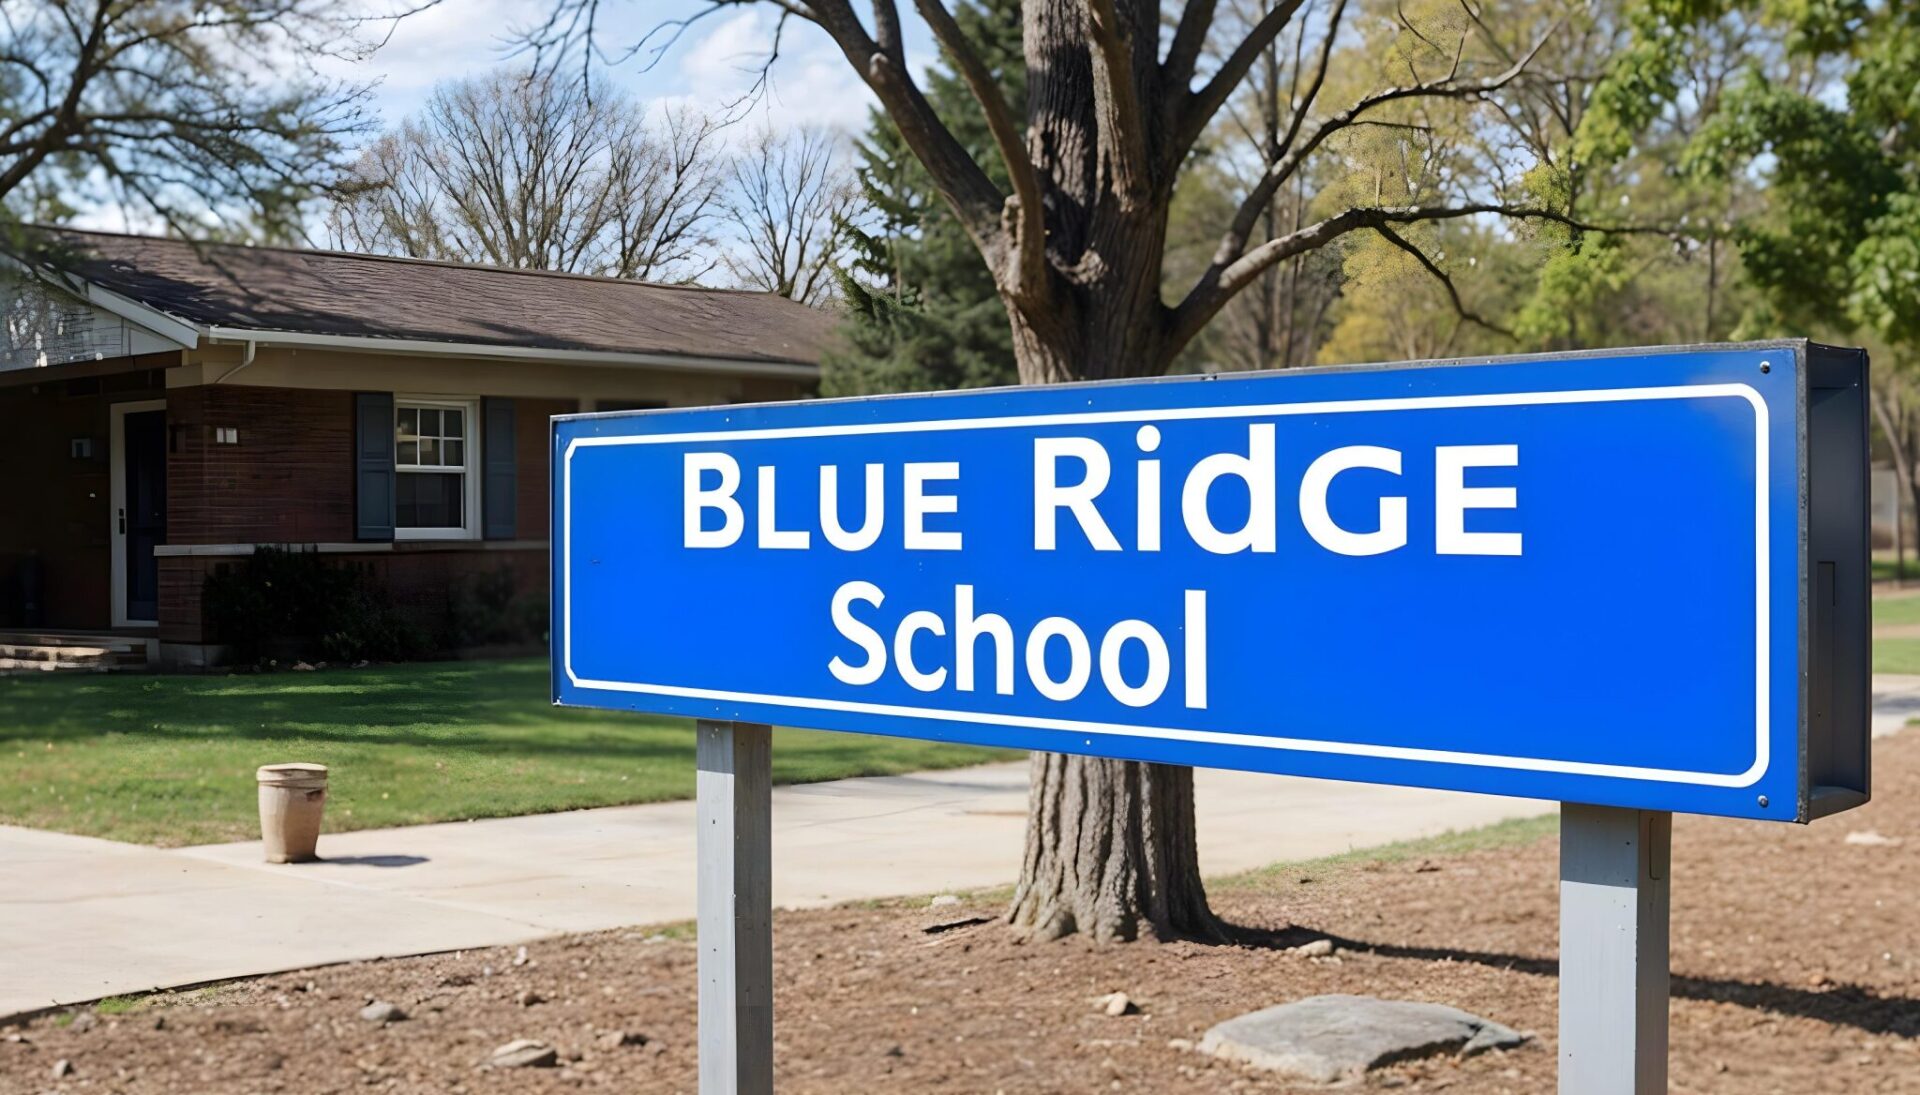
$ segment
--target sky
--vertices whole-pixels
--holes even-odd
[[[364,63],[335,65],[337,74],[377,83],[372,106],[385,126],[395,124],[421,107],[437,82],[485,73],[497,66],[525,63],[509,57],[512,32],[545,18],[549,0],[443,0],[438,5],[400,20],[386,44]],[[602,72],[653,109],[685,102],[718,111],[739,100],[751,87],[773,41],[778,12],[770,5],[750,5],[702,17],[667,51],[657,57],[650,51]],[[767,92],[750,120],[772,125],[821,124],[857,131],[864,127],[872,97],[837,47],[817,27],[790,19]],[[609,0],[603,14],[604,44],[624,50],[665,21],[694,14],[706,6],[695,0]],[[931,58],[930,38],[916,26],[908,46],[916,68]]]
[[[623,88],[651,115],[686,104],[739,120],[723,132],[723,140],[737,141],[764,126],[823,125],[856,134],[865,128],[874,98],[825,32],[796,18],[788,21],[770,78],[760,97],[741,107],[773,45],[779,11],[770,4],[746,3],[701,17],[666,50],[650,49],[614,64],[596,66],[596,77]],[[513,56],[516,33],[545,19],[553,0],[440,0],[391,23],[373,23],[366,38],[383,42],[365,60],[324,59],[317,66],[323,74],[371,86],[369,109],[380,129],[396,126],[423,107],[437,84],[528,63],[527,56]],[[695,15],[709,6],[701,0],[602,0],[600,43],[616,57],[669,21]],[[74,222],[83,227],[123,231],[160,231],[158,223],[138,211],[109,202],[84,211]],[[902,12],[911,67],[921,69],[936,57],[931,35],[911,12]],[[408,10],[421,0],[358,0],[367,14]],[[317,222],[309,231],[314,244],[325,240]]]

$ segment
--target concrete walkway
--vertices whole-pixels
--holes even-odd
[[[166,850],[0,825],[0,938],[10,943],[0,969],[0,1015],[120,994],[345,961],[517,943],[553,934],[690,920],[694,915],[693,803],[682,802],[329,835],[320,845],[326,863],[267,866],[256,842]],[[790,908],[1003,885],[1015,878],[1021,851],[1027,765],[1020,763],[774,789],[774,903]],[[1196,795],[1203,871],[1215,875],[1549,812],[1551,803],[1216,771],[1200,771]],[[1920,717],[1920,677],[1876,677],[1874,729],[1877,737]]]
[[[327,835],[319,847],[325,863],[284,866],[265,865],[257,842],[165,850],[0,825],[0,937],[12,944],[0,969],[0,1015],[114,995],[344,961],[524,942],[552,934],[689,920],[694,916],[694,804],[676,802]],[[1012,882],[1021,853],[1027,768],[1019,762],[937,772],[782,787],[774,789],[774,902],[782,908],[986,887]],[[1541,813],[1552,805],[1533,801],[1223,772],[1200,772],[1197,793],[1203,869],[1214,875]]]

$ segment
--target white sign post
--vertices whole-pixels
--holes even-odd
[[[697,729],[697,828],[698,1064],[700,1095],[771,1095],[773,1042],[771,915],[770,728],[763,724],[700,720]]]
[[[1561,811],[1559,1095],[1663,1095],[1667,1091],[1671,813],[1568,804]]]

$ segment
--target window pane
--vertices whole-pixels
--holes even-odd
[[[403,441],[398,443],[396,454],[396,463],[403,465],[412,465],[418,463],[418,443],[414,441]]]
[[[441,449],[442,465],[452,467],[464,467],[464,441],[455,439],[453,440],[446,440],[441,443]]]
[[[441,436],[448,438],[464,438],[463,419],[463,412],[458,409],[447,409],[442,411]]]
[[[440,432],[440,410],[423,408],[419,410],[420,432],[422,437],[439,436]]]
[[[419,444],[419,458],[418,463],[424,466],[436,466],[440,463],[438,452],[438,439],[423,437]]]
[[[403,408],[398,411],[398,421],[397,434],[402,437],[413,437],[418,435],[417,411],[412,408]]]
[[[402,528],[455,529],[463,527],[464,474],[428,473],[403,473],[397,476],[396,524]]]

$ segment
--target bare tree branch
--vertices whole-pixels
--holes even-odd
[[[818,128],[761,132],[736,162],[725,208],[745,244],[745,253],[731,257],[727,264],[741,283],[808,304],[823,304],[835,286],[833,273],[845,242],[839,224],[850,215],[859,195],[854,179],[839,156],[835,134]]]
[[[1368,95],[1323,121],[1304,141],[1296,140],[1307,103],[1303,104],[1278,155],[1244,198],[1215,253],[1208,277],[1223,269],[1240,257],[1262,212],[1276,190],[1300,168],[1301,164],[1335,134],[1358,123],[1365,113],[1391,102],[1418,98],[1461,99],[1487,95],[1517,79],[1560,26],[1556,23],[1505,71],[1486,79],[1461,81],[1453,74],[1441,79],[1394,86]]]
[[[892,0],[876,0],[877,25],[889,42],[884,46],[866,32],[849,0],[805,0],[809,17],[824,29],[879,99],[907,142],[985,255],[997,254],[1006,246],[999,220],[1006,200],[995,184],[934,111],[907,70],[898,40],[897,17],[892,15]]]
[[[1330,14],[1313,78],[1296,104],[1287,130],[1277,147],[1269,151],[1269,157],[1277,158],[1291,147],[1312,108],[1325,81],[1346,8],[1348,0],[1338,0]]]
[[[1018,292],[1026,292],[1039,284],[1044,275],[1045,235],[1041,186],[1024,138],[1014,121],[1010,106],[982,60],[941,0],[916,0],[916,7],[958,69],[974,99],[981,105],[997,148],[1006,165],[1014,191],[1003,207],[1004,228],[1013,236],[1019,267],[1008,281]]]
[[[1547,208],[1490,203],[1465,203],[1457,205],[1352,208],[1253,247],[1231,262],[1209,268],[1174,310],[1171,336],[1179,346],[1192,339],[1222,306],[1264,270],[1293,256],[1322,247],[1336,239],[1356,230],[1492,214],[1516,220],[1535,219],[1553,222],[1586,232],[1669,234],[1666,229],[1648,226],[1598,225],[1582,222],[1560,211]]]
[[[1214,21],[1218,0],[1188,0],[1183,9],[1161,69],[1161,83],[1169,103],[1177,102],[1182,94],[1188,92]]]
[[[1415,259],[1418,264],[1444,288],[1456,313],[1461,319],[1503,336],[1512,337],[1512,331],[1488,320],[1465,307],[1461,297],[1451,277],[1435,263],[1419,248],[1386,224],[1374,225],[1375,232],[1392,244]]]
[[[317,59],[359,57],[378,45],[377,24],[406,15],[377,16],[342,9],[324,0],[39,0],[7,5],[0,29],[0,193],[13,216],[60,218],[91,202],[113,203],[176,228],[194,228],[211,219],[283,238],[300,235],[302,203],[341,185],[351,138],[369,128],[366,86],[313,74]],[[268,83],[235,59],[273,55],[278,79]]]
[[[1172,165],[1180,163],[1219,110],[1242,82],[1260,55],[1290,22],[1304,0],[1280,0],[1255,25],[1228,55],[1202,88],[1192,92],[1183,87],[1166,89],[1166,94],[1179,100],[1165,154]]]
[[[626,96],[595,91],[558,74],[531,75],[506,71],[439,87],[420,114],[370,147],[356,170],[359,187],[332,205],[327,222],[334,245],[380,253],[619,277],[676,280],[695,278],[711,267],[712,238],[710,231],[723,173],[714,119],[684,110],[669,113],[660,125],[649,124]]]

